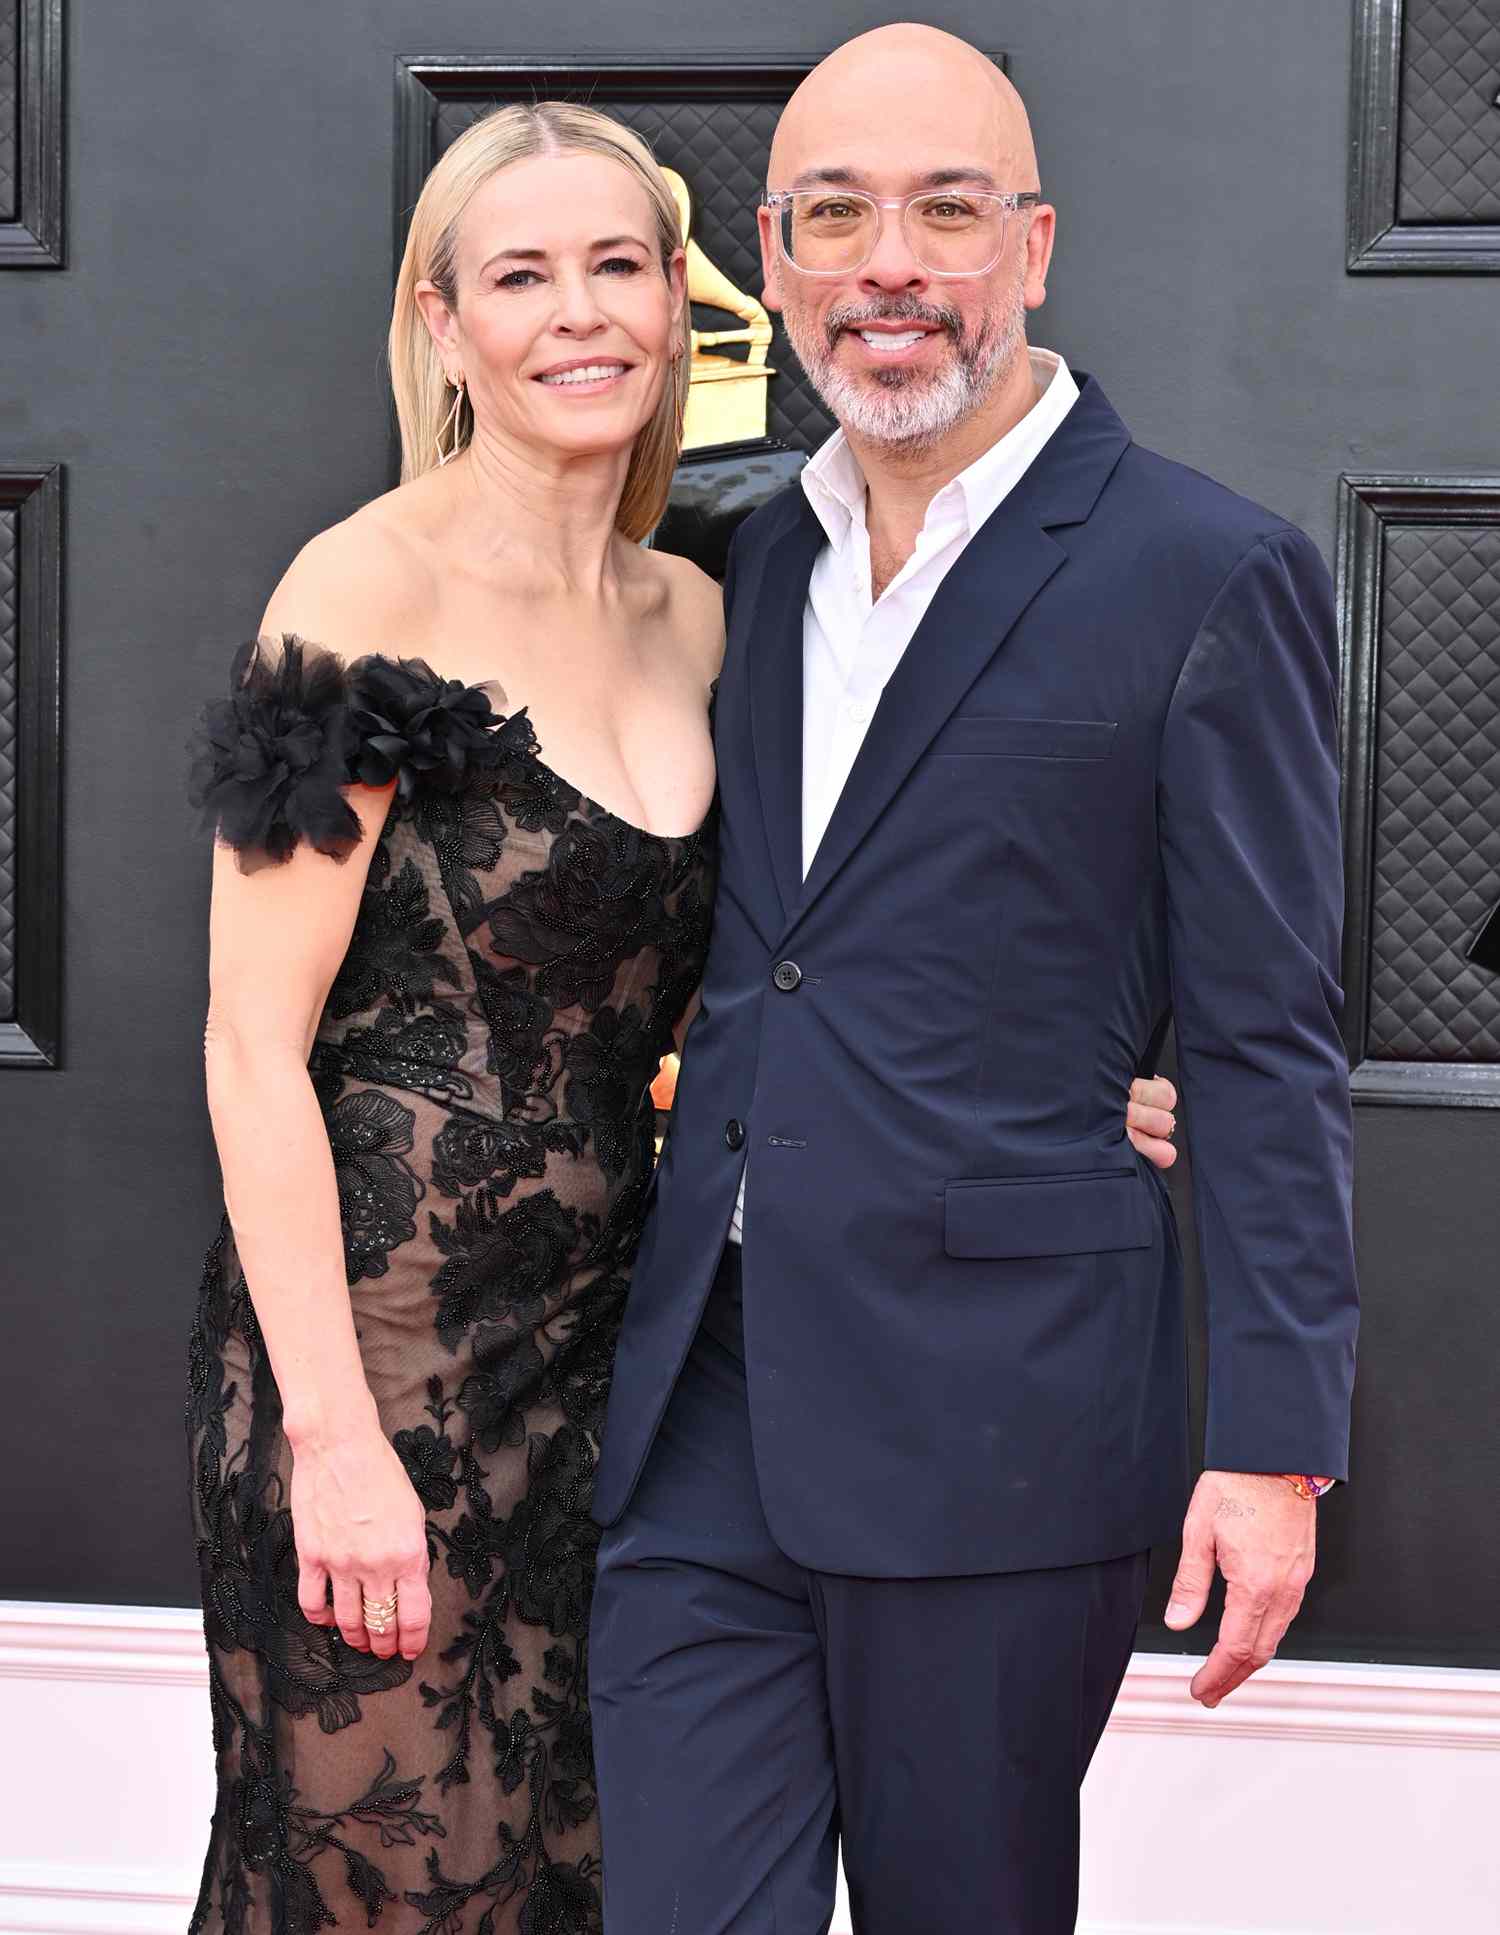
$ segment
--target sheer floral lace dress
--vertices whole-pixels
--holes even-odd
[[[601,1892],[585,1656],[596,1534],[587,1511],[608,1376],[653,1159],[652,1076],[699,978],[709,930],[713,825],[681,839],[650,836],[583,796],[545,765],[524,712],[497,719],[485,689],[439,679],[421,661],[368,658],[347,669],[318,649],[287,640],[283,652],[243,648],[227,702],[206,709],[195,746],[194,796],[248,865],[285,859],[300,840],[340,856],[359,834],[341,786],[398,780],[345,960],[327,1001],[309,1064],[336,1161],[347,1273],[366,1376],[384,1426],[426,1509],[434,1609],[432,1641],[419,1661],[377,1660],[300,1616],[282,1411],[227,1218],[208,1254],[193,1334],[188,1422],[217,1764],[217,1801],[192,1934],[301,1935],[329,1927],[450,1935],[580,1935],[599,1929]]]

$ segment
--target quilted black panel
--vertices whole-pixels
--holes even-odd
[[[682,173],[695,198],[694,237],[709,256],[740,289],[759,295],[761,275],[755,211],[765,180],[771,138],[780,108],[768,101],[612,100],[605,88],[591,89],[587,103],[621,120],[648,141],[660,161]],[[793,356],[778,320],[768,360],[776,373],[770,383],[768,433],[794,449],[809,453],[832,432],[833,424]],[[495,100],[440,100],[436,116],[434,159],[476,120],[504,102]],[[541,75],[526,98],[566,95],[566,89],[550,89]]]
[[[0,0],[0,221],[14,220],[17,215],[17,141],[19,114],[19,0]]]
[[[1465,960],[1462,952],[1500,896],[1500,527],[1496,526],[1390,526],[1385,533],[1374,819],[1368,1056],[1413,1062],[1500,1063],[1500,979]]]
[[[16,570],[17,548],[17,512],[0,508],[0,1021],[15,1018],[15,860],[17,825],[17,668],[19,651]]]
[[[1399,165],[1399,220],[1404,223],[1500,224],[1500,0],[1406,0],[1403,23]]]

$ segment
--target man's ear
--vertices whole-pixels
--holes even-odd
[[[1032,211],[1026,238],[1026,270],[1024,286],[1024,303],[1028,310],[1040,308],[1046,300],[1046,279],[1055,240],[1056,209],[1052,204],[1041,204]]]
[[[763,277],[762,302],[769,311],[780,312],[782,308],[780,285],[781,266],[776,228],[772,211],[761,205],[757,210],[757,217]]]

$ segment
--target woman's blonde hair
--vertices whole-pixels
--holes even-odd
[[[646,143],[629,128],[588,107],[556,102],[501,107],[469,128],[444,154],[427,177],[414,210],[395,291],[389,342],[391,375],[402,446],[402,482],[438,466],[436,443],[454,402],[441,357],[420,312],[415,293],[418,282],[430,279],[451,311],[457,309],[456,252],[458,226],[471,197],[491,176],[514,162],[535,156],[583,152],[600,155],[625,167],[641,182],[651,202],[663,271],[682,244],[677,203]],[[658,408],[635,440],[616,520],[618,530],[634,541],[648,536],[664,511],[680,451],[690,375],[690,319],[685,301],[678,354],[664,380]],[[465,448],[473,432],[472,414],[466,394],[448,447]]]

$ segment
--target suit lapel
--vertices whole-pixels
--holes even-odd
[[[925,750],[1027,608],[1068,556],[1047,527],[1084,521],[1131,438],[1091,378],[1082,377],[1080,398],[1016,487],[974,536],[940,585],[885,690],[800,893],[799,913],[807,910],[865,838]],[[800,799],[800,654],[799,650],[798,767]],[[805,572],[799,584],[798,625],[806,589]]]
[[[809,906],[859,846],[928,745],[992,657],[1019,616],[1065,559],[1064,549],[1032,520],[1006,515],[1004,505],[984,528],[983,560],[973,557],[979,536],[943,580],[884,691],[808,874],[802,904]]]
[[[772,866],[785,920],[789,922],[802,896],[803,614],[813,563],[824,540],[823,528],[798,489],[793,525],[768,545],[755,607],[755,631],[749,645],[751,712],[756,775]]]

